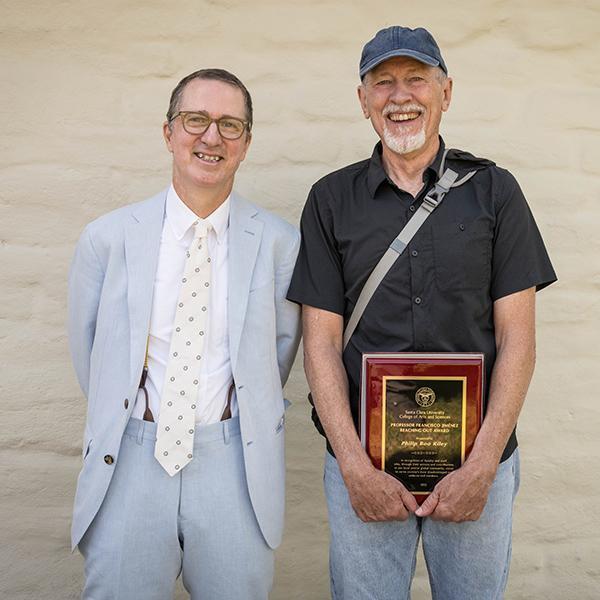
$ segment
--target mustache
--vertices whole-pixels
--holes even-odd
[[[398,112],[405,112],[403,113],[412,112],[417,112],[421,113],[425,111],[424,107],[416,103],[410,103],[402,105],[398,105],[394,103],[389,103],[384,107],[383,112],[383,116],[387,116],[391,113]]]

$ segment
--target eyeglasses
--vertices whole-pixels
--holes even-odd
[[[184,130],[188,133],[194,135],[202,135],[214,121],[217,125],[218,131],[222,138],[230,140],[234,140],[239,139],[248,127],[248,122],[234,117],[225,116],[218,119],[214,119],[205,112],[183,111],[178,111],[170,120],[170,122],[174,121],[177,117],[181,116]]]

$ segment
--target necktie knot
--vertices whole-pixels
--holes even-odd
[[[205,219],[199,219],[194,222],[194,239],[199,239],[207,237],[208,233],[212,228],[210,222]]]

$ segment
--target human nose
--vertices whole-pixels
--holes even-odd
[[[208,145],[217,145],[221,142],[221,138],[216,121],[212,121],[206,130],[201,136],[201,140]]]
[[[397,104],[402,104],[408,102],[412,99],[412,94],[408,86],[401,81],[396,81],[391,92],[389,100]]]

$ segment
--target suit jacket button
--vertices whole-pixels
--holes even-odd
[[[129,405],[129,402],[127,398],[125,398],[124,403],[124,408],[127,409]]]
[[[112,465],[114,461],[113,457],[110,455],[105,455],[104,458],[104,462],[109,465]]]

